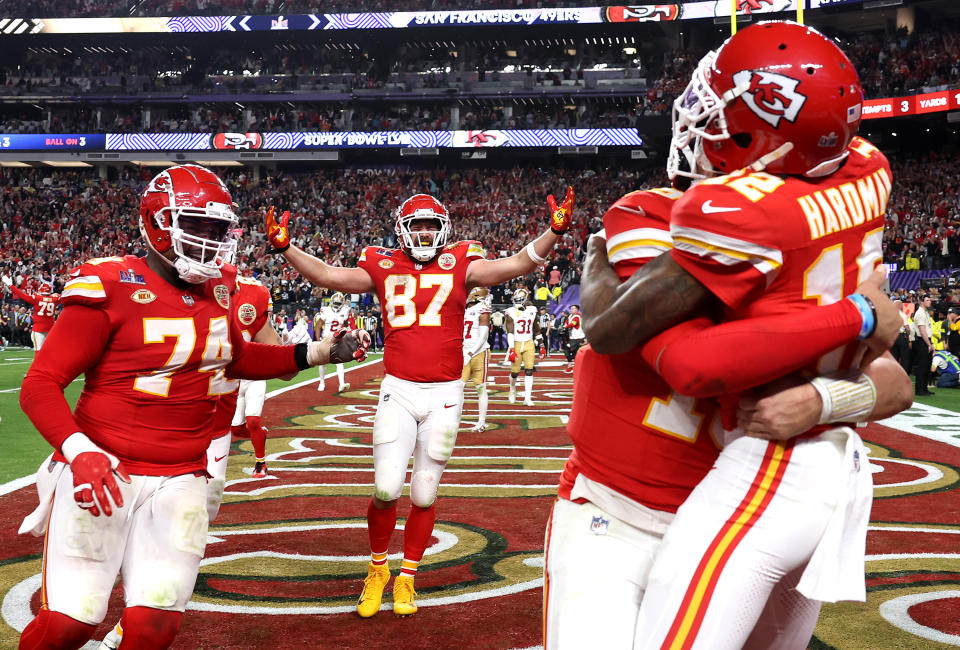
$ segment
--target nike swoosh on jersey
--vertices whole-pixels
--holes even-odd
[[[225,455],[218,457],[214,457],[214,462],[219,462],[227,456],[226,453]]]
[[[701,207],[701,211],[705,214],[719,213],[726,212],[739,211],[742,209],[738,207],[734,207],[712,206],[712,200],[706,200]]]

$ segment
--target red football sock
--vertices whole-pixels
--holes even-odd
[[[372,555],[377,556],[372,560],[376,564],[382,564],[386,562],[386,554],[391,536],[396,525],[397,513],[397,506],[395,501],[388,509],[376,509],[371,498],[367,513],[369,541]]]
[[[124,610],[121,621],[124,632],[120,646],[120,650],[132,649],[141,650],[166,650],[172,645],[180,626],[182,618],[182,612],[162,610],[146,607],[129,607]]]
[[[19,650],[56,650],[62,648],[78,648],[85,644],[93,635],[97,626],[87,624],[60,613],[42,607],[37,615],[24,629],[20,638]]]
[[[411,575],[415,574],[418,565],[431,538],[436,516],[434,503],[425,509],[412,504],[404,529],[404,558],[402,566],[402,572]]]
[[[240,424],[238,425],[232,425],[230,430],[231,434],[234,438],[244,438],[249,437],[247,433],[246,424]]]
[[[246,420],[246,427],[253,445],[255,454],[255,458],[259,461],[265,459],[265,445],[266,431],[261,424],[261,419],[257,416],[248,416]]]

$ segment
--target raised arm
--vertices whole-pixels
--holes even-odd
[[[266,228],[268,240],[273,248],[273,252],[282,254],[289,264],[314,285],[350,293],[366,293],[374,290],[374,284],[368,273],[359,267],[348,268],[332,266],[291,244],[288,225],[289,212],[285,211],[279,221],[275,219],[274,208],[270,207],[266,216]]]
[[[551,215],[551,226],[521,251],[509,257],[490,260],[474,260],[467,269],[466,282],[468,290],[477,286],[494,286],[514,278],[527,275],[547,262],[546,258],[562,236],[570,228],[575,200],[573,187],[568,187],[566,196],[562,204],[558,207],[552,194],[547,199]]]

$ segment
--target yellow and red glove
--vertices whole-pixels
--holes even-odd
[[[575,201],[575,195],[572,186],[569,186],[565,197],[562,204],[558,207],[554,197],[551,193],[547,198],[548,207],[551,213],[551,229],[556,235],[561,235],[569,230],[571,224]]]
[[[272,253],[282,253],[290,247],[290,241],[288,223],[290,214],[289,211],[284,211],[279,221],[275,220],[275,209],[271,206],[266,215],[266,231],[268,240],[273,248]]]

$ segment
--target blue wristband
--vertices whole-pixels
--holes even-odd
[[[872,336],[876,329],[877,325],[877,315],[875,306],[870,299],[861,294],[854,293],[846,297],[851,300],[857,308],[860,313],[862,319],[861,330],[856,340],[863,340]]]

